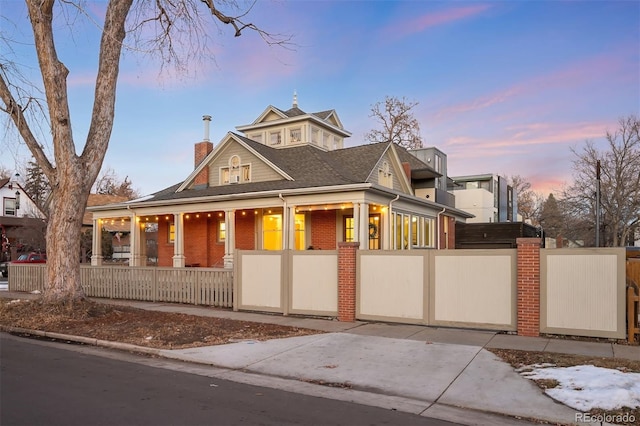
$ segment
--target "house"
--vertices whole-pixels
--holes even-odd
[[[2,243],[0,255],[0,260],[9,260],[17,258],[17,253],[24,251],[44,251],[46,244],[46,226],[45,215],[42,211],[23,189],[18,173],[11,178],[0,179],[0,197],[2,208],[0,215],[0,238]]]
[[[358,243],[361,250],[409,250],[435,248],[455,248],[455,223],[464,221],[473,216],[453,206],[432,200],[421,194],[421,188],[428,188],[444,176],[403,148],[391,143],[380,143],[344,148],[344,140],[352,134],[345,130],[335,110],[308,113],[300,109],[295,96],[292,107],[286,111],[269,105],[251,124],[236,127],[237,132],[229,132],[214,146],[209,137],[210,116],[204,116],[204,138],[194,146],[194,170],[185,180],[151,195],[132,201],[92,207],[94,230],[110,222],[126,223],[130,226],[131,266],[144,265],[146,256],[145,229],[151,223],[158,229],[157,253],[158,266],[233,266],[234,250],[335,250],[341,241]],[[100,233],[94,232],[92,264],[101,264]]]
[[[102,231],[109,234],[109,241],[108,246],[110,254],[109,257],[113,260],[128,260],[130,250],[129,239],[130,227],[128,223],[113,220],[115,221],[105,221],[101,226]],[[82,232],[83,236],[81,246],[81,261],[84,262],[90,259],[92,247],[92,241],[93,223],[92,214],[89,210],[85,210],[82,223]],[[127,201],[127,197],[117,195],[103,194],[89,194],[87,202],[87,207],[91,207],[121,202]],[[102,250],[104,255],[105,245]]]
[[[451,177],[450,191],[455,195],[455,207],[475,215],[467,221],[469,223],[510,222],[518,222],[517,201],[517,195],[504,177],[493,174],[474,175]]]

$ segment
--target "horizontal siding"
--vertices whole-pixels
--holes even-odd
[[[266,164],[258,157],[238,143],[234,141],[227,146],[224,150],[220,152],[215,160],[209,164],[209,186],[220,186],[220,168],[229,167],[229,159],[234,155],[239,155],[242,165],[250,164],[251,168],[251,178],[252,182],[279,180],[285,179],[283,177]]]

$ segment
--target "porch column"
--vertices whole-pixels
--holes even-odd
[[[360,224],[361,224],[359,232],[360,250],[369,250],[369,203],[361,203],[360,208]]]
[[[139,218],[134,213],[131,217],[131,222],[130,231],[131,235],[130,240],[130,251],[129,266],[146,266],[146,236],[144,232],[145,227],[144,223],[140,222]]]
[[[92,240],[92,247],[91,266],[101,266],[103,261],[102,250],[102,228],[100,219],[93,219]]]
[[[174,214],[174,226],[175,230],[174,241],[174,246],[173,267],[185,267],[184,244],[184,216],[181,212],[177,214]]]
[[[129,243],[130,247],[129,258],[129,266],[139,266],[139,243],[140,235],[138,226],[137,221],[137,217],[134,212],[130,217],[130,234]]]
[[[390,209],[387,208],[382,210],[381,218],[379,226],[379,231],[381,238],[382,243],[380,247],[384,250],[391,250],[391,219],[392,217]]]
[[[288,220],[287,225],[288,231],[288,241],[287,245],[284,249],[290,249],[295,250],[296,248],[295,242],[296,234],[296,225],[295,221],[296,207],[295,205],[291,205],[287,207],[288,211]]]
[[[231,209],[225,211],[225,253],[223,257],[224,265],[225,268],[232,268],[233,266],[235,245],[235,210]]]
[[[360,240],[360,204],[355,202],[353,204],[353,242],[359,242]]]

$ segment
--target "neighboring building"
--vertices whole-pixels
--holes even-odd
[[[455,196],[448,191],[449,182],[447,168],[447,157],[445,153],[434,147],[422,148],[409,150],[408,152],[416,157],[426,164],[432,167],[438,176],[420,183],[416,182],[415,190],[416,196],[423,197],[435,202],[451,206],[455,206]]]
[[[295,97],[292,108],[286,111],[270,106],[251,124],[237,127],[242,134],[230,132],[214,147],[209,140],[210,116],[204,116],[205,138],[195,145],[195,169],[184,181],[149,196],[127,202],[92,208],[94,229],[112,221],[130,224],[131,265],[143,265],[147,256],[143,230],[152,223],[158,229],[157,256],[159,266],[232,266],[235,249],[257,250],[308,249],[336,250],[338,242],[358,242],[361,250],[407,250],[433,248],[455,248],[455,222],[463,222],[472,216],[454,206],[429,199],[423,189],[435,188],[436,180],[445,176],[404,149],[391,143],[381,143],[344,148],[344,139],[349,136],[334,110],[312,113],[301,111]],[[99,234],[94,232],[92,264],[101,264]]]
[[[115,221],[106,221],[102,223],[102,231],[108,232],[111,240],[111,260],[119,261],[122,260],[128,260],[130,256],[130,248],[129,239],[130,227],[128,222]],[[93,224],[92,213],[86,209],[83,216],[82,229],[83,234],[87,234],[87,237],[83,237],[81,248],[82,253],[81,258],[82,262],[90,260],[92,248],[92,240]],[[127,201],[126,197],[117,195],[97,194],[89,194],[87,202],[87,208],[92,207]]]
[[[478,175],[451,177],[452,183],[450,190],[455,196],[455,207],[465,211],[475,216],[467,223],[512,222],[518,221],[517,202],[517,196],[505,178],[494,174],[484,174]]]
[[[0,214],[0,239],[2,243],[1,260],[9,260],[17,258],[17,254],[24,251],[44,251],[46,244],[46,228],[45,215],[35,203],[22,188],[18,173],[12,178],[0,179],[0,200],[2,204],[2,210]]]

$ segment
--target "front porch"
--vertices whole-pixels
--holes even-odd
[[[157,267],[208,267],[233,268],[235,250],[336,250],[338,242],[359,242],[359,250],[406,250],[437,247],[437,219],[443,219],[413,212],[408,208],[401,209],[393,204],[394,200],[342,200],[338,199],[322,203],[306,201],[292,197],[285,198],[280,195],[275,203],[259,205],[254,202],[248,205],[231,204],[223,205],[203,204],[189,210],[189,206],[175,206],[174,210],[167,208],[142,208],[103,212],[93,219],[93,235],[92,266],[103,265],[101,231],[106,223],[122,223],[129,229],[130,254],[128,262],[130,266],[147,266],[149,230],[155,230]]]

